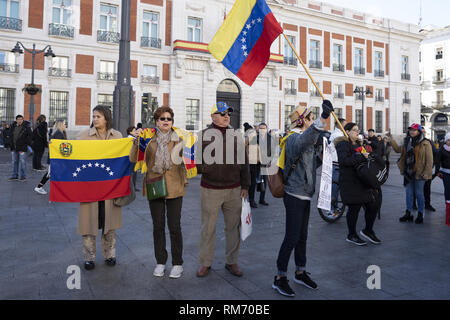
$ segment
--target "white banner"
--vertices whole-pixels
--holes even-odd
[[[329,211],[331,210],[331,202],[332,180],[332,151],[328,143],[327,139],[323,136],[323,151],[322,170],[319,195],[318,202],[318,208],[323,209]]]

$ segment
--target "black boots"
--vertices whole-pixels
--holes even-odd
[[[413,220],[413,216],[412,216],[410,211],[408,210],[407,209],[405,215],[400,218],[399,221],[402,222],[412,222]]]
[[[422,224],[423,222],[423,213],[419,212],[418,211],[418,215],[415,221],[416,224]]]

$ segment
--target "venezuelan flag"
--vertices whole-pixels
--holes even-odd
[[[117,198],[130,194],[130,181],[132,164],[129,160],[129,155],[132,145],[132,138],[122,138],[124,139],[104,140],[61,140],[53,139],[49,145],[50,155],[50,201],[59,202],[92,202]]]
[[[272,43],[283,31],[283,30],[264,0],[237,0],[224,22],[208,46],[208,48],[212,55],[229,70],[244,82],[250,86],[252,85],[259,74],[267,64],[270,57],[270,48]]]

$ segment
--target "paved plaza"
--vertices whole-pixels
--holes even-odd
[[[31,171],[31,158],[28,158],[28,178],[26,182],[6,181],[11,174],[10,152],[0,149],[0,255],[3,261],[0,265],[0,299],[220,299],[233,300],[286,299],[275,292],[271,287],[276,269],[276,259],[284,234],[284,207],[281,200],[266,196],[270,206],[253,210],[253,233],[241,246],[239,260],[244,276],[238,279],[225,270],[225,244],[222,214],[217,226],[215,259],[210,274],[205,278],[196,278],[200,222],[199,177],[191,180],[183,203],[182,224],[184,247],[184,273],[181,279],[169,279],[168,275],[171,265],[170,254],[165,278],[157,278],[152,275],[155,264],[152,235],[152,224],[148,203],[140,194],[130,206],[123,209],[123,228],[117,231],[117,265],[112,268],[104,265],[99,240],[97,246],[96,269],[88,272],[81,268],[81,289],[68,290],[66,283],[69,276],[66,271],[70,265],[83,266],[81,236],[77,235],[78,203],[49,203],[48,198],[32,191],[44,173]],[[390,178],[383,187],[383,203],[381,220],[377,220],[374,229],[383,243],[378,246],[357,247],[345,241],[347,230],[345,217],[331,225],[321,219],[316,208],[316,199],[312,202],[307,253],[307,269],[320,288],[314,291],[293,283],[294,264],[292,256],[288,273],[298,300],[354,299],[450,299],[450,228],[444,225],[445,207],[442,183],[439,177],[432,182],[432,204],[438,211],[425,214],[425,223],[421,225],[399,223],[398,219],[404,212],[404,188],[396,165],[392,162]],[[367,268],[371,265],[379,266],[381,271],[381,290],[368,290],[367,285]],[[357,230],[363,227],[364,220],[361,212]],[[167,233],[168,250],[170,251],[170,241]]]

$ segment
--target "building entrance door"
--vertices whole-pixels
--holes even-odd
[[[216,102],[220,101],[224,102],[228,105],[233,108],[233,112],[231,118],[230,125],[235,129],[239,129],[241,125],[240,120],[240,103],[241,97],[240,90],[236,82],[230,79],[224,79],[219,85],[217,89],[216,96]]]

